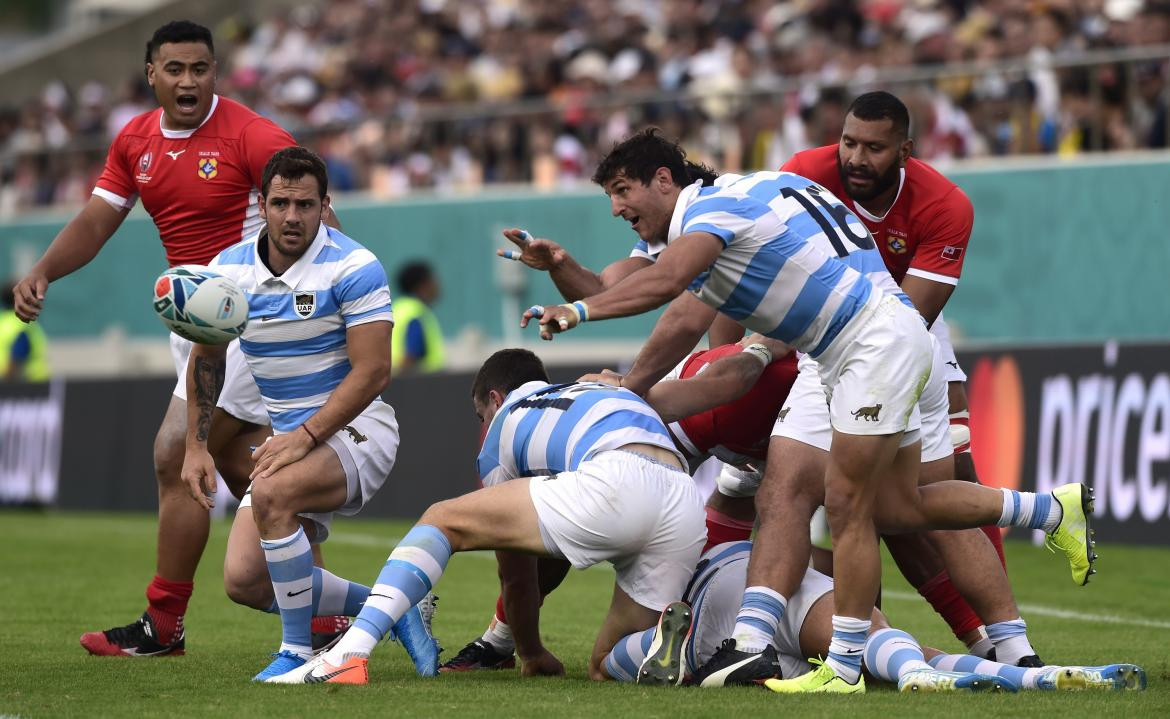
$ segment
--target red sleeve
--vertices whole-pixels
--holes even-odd
[[[908,269],[907,274],[956,285],[960,275],[973,225],[973,209],[968,197],[956,186],[939,202],[934,211],[928,214],[931,218],[925,227]]]
[[[241,140],[246,163],[255,187],[260,187],[263,170],[271,156],[278,150],[295,145],[295,141],[287,131],[265,118],[257,118],[245,127]]]
[[[780,169],[781,172],[788,172],[803,176],[800,162],[801,154],[797,153],[784,163]]]
[[[126,145],[123,134],[119,134],[112,143],[108,152],[105,165],[101,174],[95,184],[94,194],[102,197],[112,204],[119,204],[123,207],[128,209],[133,206],[137,195],[137,189],[126,158]]]

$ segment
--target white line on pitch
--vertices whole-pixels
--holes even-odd
[[[1157,620],[1124,616],[1085,613],[1040,605],[1020,604],[1021,613],[1056,618],[1134,626],[1170,629],[1170,621]],[[882,597],[902,601],[923,601],[921,596],[904,592],[882,590]]]

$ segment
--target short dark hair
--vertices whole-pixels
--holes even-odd
[[[322,200],[328,192],[328,179],[326,166],[323,160],[309,149],[299,146],[292,146],[276,151],[269,160],[262,172],[261,195],[267,197],[273,177],[278,176],[287,180],[297,180],[307,175],[312,175],[317,179],[319,186],[319,195]]]
[[[873,91],[861,95],[854,99],[847,110],[846,115],[852,115],[863,121],[872,121],[888,119],[892,122],[894,130],[904,138],[909,136],[910,118],[907,107],[893,94],[883,91]]]
[[[400,293],[414,295],[419,287],[434,276],[433,268],[428,262],[421,260],[412,260],[403,265],[397,273],[396,282]]]
[[[686,153],[678,143],[665,139],[658,127],[648,127],[615,145],[599,164],[592,178],[593,183],[603,186],[620,174],[639,181],[644,185],[649,184],[658,168],[665,167],[670,170],[674,184],[680,187],[685,187],[701,179],[704,185],[713,185],[717,175],[713,168],[686,159]]]
[[[476,374],[472,388],[472,398],[480,404],[486,403],[490,391],[494,390],[505,396],[509,393],[527,382],[536,381],[548,382],[549,378],[541,360],[530,350],[519,348],[511,348],[498,351],[486,360]]]
[[[205,44],[214,58],[214,44],[210,30],[204,26],[185,20],[176,20],[168,23],[158,28],[146,46],[145,63],[151,64],[161,45],[168,43],[178,43],[197,42]]]

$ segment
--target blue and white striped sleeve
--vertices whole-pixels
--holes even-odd
[[[694,202],[685,210],[682,223],[682,234],[697,232],[705,232],[719,237],[725,246],[729,245],[736,235],[750,233],[758,219],[771,212],[771,208],[765,203],[746,195],[716,193],[710,196],[703,197]]]
[[[375,321],[384,321],[393,322],[390,293],[385,269],[372,253],[367,250],[350,253],[342,263],[343,271],[334,286],[334,293],[338,303],[340,313],[347,328]]]

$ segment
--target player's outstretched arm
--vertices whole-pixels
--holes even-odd
[[[40,314],[49,283],[72,273],[90,262],[119,227],[128,213],[127,209],[115,208],[102,198],[93,195],[80,213],[63,228],[40,259],[14,289],[15,310],[18,317],[27,322],[35,320]]]
[[[718,359],[692,378],[660,381],[650,389],[645,398],[666,423],[670,423],[735,401],[751,390],[772,360],[787,353],[787,349],[783,344],[756,334],[739,342],[744,351]]]
[[[689,293],[684,293],[675,299],[660,318],[651,335],[636,358],[631,368],[622,381],[622,386],[643,396],[691,351],[701,339],[713,320],[716,311]]]
[[[181,477],[193,499],[206,509],[210,509],[215,505],[212,496],[216,489],[216,470],[207,446],[213,416],[224,382],[226,366],[226,346],[193,344],[187,364],[187,426],[186,449]]]
[[[496,551],[497,556],[505,613],[515,641],[517,653],[521,661],[522,676],[558,676],[564,674],[563,664],[544,647],[540,637],[539,622],[542,594],[538,578],[538,559],[534,556],[508,551]]]
[[[553,241],[541,238],[534,238],[526,231],[516,228],[511,228],[504,231],[503,235],[519,249],[497,249],[497,256],[521,262],[534,269],[547,272],[564,299],[571,302],[603,291],[635,271],[651,264],[648,260],[640,258],[625,258],[610,264],[599,275],[581,265],[568,251]]]

